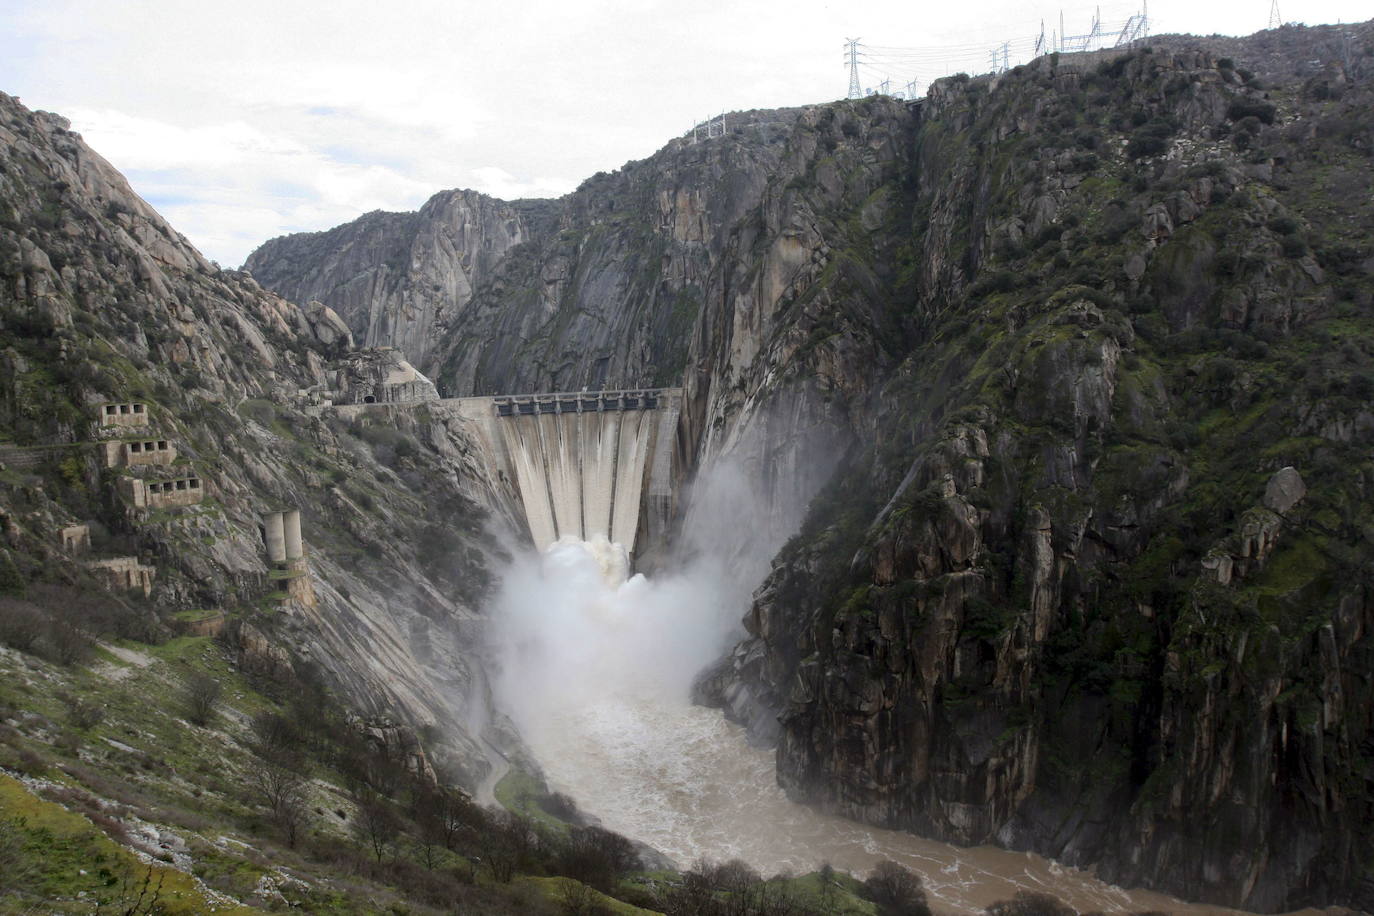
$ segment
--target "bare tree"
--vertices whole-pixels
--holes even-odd
[[[679,885],[660,898],[659,904],[668,916],[801,916],[816,913],[800,901],[781,877],[766,881],[755,871],[739,859],[720,864],[700,862],[683,874]]]
[[[484,827],[486,821],[486,816],[482,808],[474,803],[469,795],[459,789],[448,787],[442,787],[439,791],[439,804],[436,810],[442,825],[443,844],[446,849],[453,850],[459,835],[464,829]]]
[[[117,897],[111,898],[97,898],[93,913],[97,916],[104,914],[111,916],[153,916],[164,912],[161,897],[162,886],[166,876],[166,871],[162,869],[157,870],[157,882],[153,883],[153,866],[147,865],[141,881],[135,878],[132,872],[125,872]]]
[[[205,726],[213,719],[216,706],[222,691],[222,685],[218,680],[203,672],[193,672],[184,681],[182,687],[182,698],[188,720],[197,726]]]
[[[387,853],[393,850],[401,831],[401,822],[390,804],[381,797],[374,795],[367,795],[359,801],[357,811],[352,823],[353,834],[364,846],[370,850],[380,865]]]
[[[622,876],[640,866],[639,856],[632,843],[621,835],[597,826],[573,827],[566,838],[559,846],[556,861],[558,872],[604,892],[611,892]]]
[[[481,834],[483,860],[493,879],[501,883],[509,883],[520,864],[528,860],[538,840],[530,820],[522,815],[507,811],[494,816],[488,829]]]
[[[285,839],[289,848],[296,848],[301,833],[309,819],[303,784],[300,791],[288,797],[273,815],[273,820]]]
[[[0,595],[0,642],[22,652],[31,653],[35,645],[45,632],[46,619],[41,610],[29,602],[9,596]]]
[[[930,916],[931,911],[928,905],[920,876],[911,870],[891,861],[882,861],[875,866],[864,883],[866,895],[877,904],[883,916]]]
[[[290,754],[280,753],[271,758],[258,757],[250,761],[246,770],[246,782],[256,799],[268,809],[270,818],[283,834],[289,845],[293,848],[307,819],[306,790],[308,783],[308,770],[304,759]]]
[[[50,618],[44,638],[46,645],[53,660],[65,666],[70,666],[84,660],[92,653],[93,641],[82,628],[70,620]]]
[[[106,708],[97,701],[70,695],[58,695],[67,710],[68,721],[74,728],[85,731],[98,725],[104,718]]]
[[[571,879],[565,879],[561,884],[558,891],[558,898],[561,912],[567,916],[599,916],[613,912],[601,901],[599,896],[591,887]]]

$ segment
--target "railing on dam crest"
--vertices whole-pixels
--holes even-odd
[[[535,415],[659,409],[661,403],[681,394],[681,389],[630,389],[626,390],[503,396],[492,397],[497,416],[503,417]]]

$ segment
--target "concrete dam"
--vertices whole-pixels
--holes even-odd
[[[320,405],[310,410],[317,414],[327,410],[350,419],[362,413],[421,408],[462,419],[482,448],[483,458],[522,508],[535,548],[542,551],[563,537],[591,540],[600,536],[622,545],[631,558],[646,538],[659,543],[674,516],[679,467],[685,453],[678,440],[683,394],[682,388],[622,390],[458,398],[387,396],[391,390],[386,385],[351,403]]]
[[[673,463],[682,395],[681,388],[606,392],[589,392],[491,398],[496,433],[515,479],[535,546],[542,550],[565,536],[588,541],[600,536],[622,545],[632,557],[641,526],[657,530],[667,526],[673,507]]]

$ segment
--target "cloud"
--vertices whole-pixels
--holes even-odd
[[[525,0],[516,4],[410,0],[385,5],[357,0],[240,0],[231,6],[199,0],[10,0],[0,6],[0,89],[20,95],[27,104],[64,113],[144,196],[164,201],[170,219],[212,258],[237,264],[257,242],[284,231],[324,228],[370,209],[411,209],[436,190],[467,185],[503,197],[560,194],[587,177],[648,155],[696,121],[725,110],[810,104],[838,98],[847,87],[841,54],[842,37],[860,34],[868,43],[901,47],[966,44],[958,68],[977,69],[992,45],[1058,19],[1058,4],[1001,0],[929,9],[901,0],[842,5],[831,0],[798,0],[789,7],[710,0],[685,5],[665,0]],[[1268,9],[1248,0],[1221,0],[1209,4],[1156,0],[1149,4],[1157,29],[1242,32],[1265,27]],[[1310,21],[1365,19],[1367,0],[1313,0],[1302,9]],[[923,82],[946,71],[951,61],[927,54],[912,63]],[[1111,0],[1102,11],[1129,5],[1135,0]],[[1090,4],[1067,15],[1090,19]],[[910,74],[892,73],[897,86]]]
[[[414,179],[402,168],[337,158],[291,137],[273,134],[241,121],[184,126],[114,110],[76,108],[70,112],[73,128],[81,132],[88,143],[125,171],[135,188],[210,256],[236,265],[251,249],[273,235],[335,225],[373,209],[413,209],[443,186]]]
[[[558,197],[572,191],[576,183],[560,179],[540,178],[524,182],[505,170],[495,166],[485,166],[469,170],[473,180],[473,189],[495,197],[508,200],[521,198]]]

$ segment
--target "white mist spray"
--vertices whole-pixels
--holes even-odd
[[[1034,856],[986,848],[969,850],[842,820],[790,802],[776,785],[772,752],[749,747],[744,734],[716,711],[690,705],[692,679],[737,639],[747,600],[795,518],[761,532],[753,520],[765,517],[745,476],[727,469],[698,488],[685,537],[693,557],[681,571],[652,580],[630,575],[624,550],[604,539],[558,541],[541,556],[524,556],[508,571],[492,614],[500,672],[493,682],[498,706],[510,715],[556,791],[566,792],[607,827],[655,847],[686,866],[698,859],[741,858],[764,872],[811,870],[824,861],[860,874],[882,859],[895,860],[922,873],[932,898],[943,910],[973,913],[1022,889],[1051,890],[1077,907],[1112,912],[1156,908],[1182,913],[1221,912],[1183,905],[1159,895],[1128,893]]]

